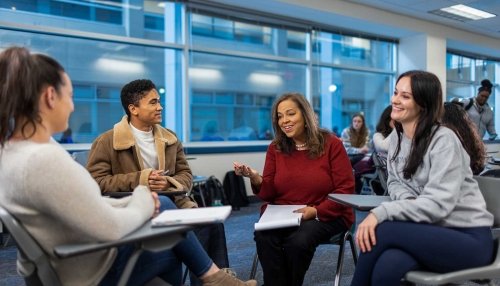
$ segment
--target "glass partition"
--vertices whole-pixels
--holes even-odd
[[[268,140],[272,138],[272,131],[270,111],[273,102],[276,97],[287,91],[294,91],[305,94],[305,84],[306,66],[302,65],[209,54],[203,53],[192,53],[190,58],[189,79],[191,105],[190,114],[190,141],[215,141]]]

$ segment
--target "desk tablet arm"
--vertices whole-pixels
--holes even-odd
[[[156,193],[159,195],[163,195],[171,197],[183,195],[188,195],[188,191],[186,190],[181,190],[177,191],[157,191]],[[128,196],[132,194],[132,192],[106,192],[102,194],[105,196],[107,196],[113,198],[120,198]]]
[[[120,279],[118,285],[126,285],[126,284],[139,257],[144,250],[149,251],[156,252],[169,249],[185,238],[185,233],[191,229],[186,226],[152,228],[149,221],[140,228],[119,240],[99,243],[75,244],[62,245],[54,247],[54,254],[60,258],[66,258],[80,255],[97,251],[130,244],[134,245],[134,250],[128,261]]]

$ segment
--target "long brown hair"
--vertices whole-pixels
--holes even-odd
[[[423,157],[426,152],[431,141],[440,124],[440,120],[443,113],[443,98],[441,84],[437,76],[429,72],[417,70],[411,70],[400,75],[397,80],[396,85],[403,77],[409,77],[411,82],[411,92],[416,103],[421,109],[418,117],[409,158],[403,170],[404,179],[410,179],[416,171],[423,161]],[[399,152],[402,138],[403,130],[401,123],[395,121],[395,127],[397,131],[398,138],[398,142],[396,150],[391,160],[395,160]]]
[[[31,54],[26,48],[16,47],[11,47],[0,53],[0,105],[2,108],[0,115],[0,144],[2,148],[6,141],[12,137],[15,130],[20,127],[22,135],[26,138],[30,138],[36,131],[36,124],[41,122],[41,118],[39,112],[39,107],[40,93],[45,86],[53,86],[58,92],[63,84],[63,75],[64,69],[58,62],[47,56],[39,54]],[[32,127],[30,135],[25,133],[29,125]],[[17,125],[22,121],[22,126]]]
[[[367,144],[368,130],[366,126],[365,119],[364,115],[361,113],[357,113],[352,116],[351,120],[351,124],[349,129],[350,143],[352,147],[360,148],[366,145]],[[358,117],[362,119],[362,126],[359,131],[355,129],[354,128],[352,124],[352,120],[356,117]]]
[[[444,105],[444,114],[442,120],[442,124],[453,130],[459,139],[463,147],[470,157],[470,166],[474,174],[479,174],[484,168],[486,157],[486,149],[484,144],[480,137],[474,124],[469,117],[468,113],[464,109],[463,107],[455,103],[445,102]]]
[[[278,122],[278,114],[277,110],[280,103],[286,100],[291,100],[296,103],[304,119],[306,138],[306,143],[308,147],[308,154],[310,158],[316,158],[321,156],[324,152],[324,148],[326,137],[329,133],[327,130],[319,128],[314,111],[312,107],[303,95],[299,93],[292,92],[290,93],[286,93],[280,96],[274,103],[271,111],[273,128],[275,135],[273,142],[276,146],[276,149],[286,154],[290,154],[295,148],[295,144],[293,140],[287,137],[285,133],[281,129]]]

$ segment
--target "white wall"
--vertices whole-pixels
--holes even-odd
[[[233,162],[235,161],[246,164],[257,170],[262,174],[265,160],[265,152],[255,152],[253,153],[233,153],[211,154],[189,155],[186,157],[191,158],[195,158],[188,161],[194,175],[199,175],[206,176],[215,175],[222,183],[226,172],[233,170]],[[248,195],[253,195],[250,186],[249,179],[245,179],[246,189]]]

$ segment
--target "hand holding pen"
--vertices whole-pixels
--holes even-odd
[[[150,174],[148,179],[148,183],[151,190],[154,191],[165,191],[170,185],[171,184],[167,181],[166,176],[171,172],[168,170],[164,170],[166,171],[160,170],[153,170]]]

